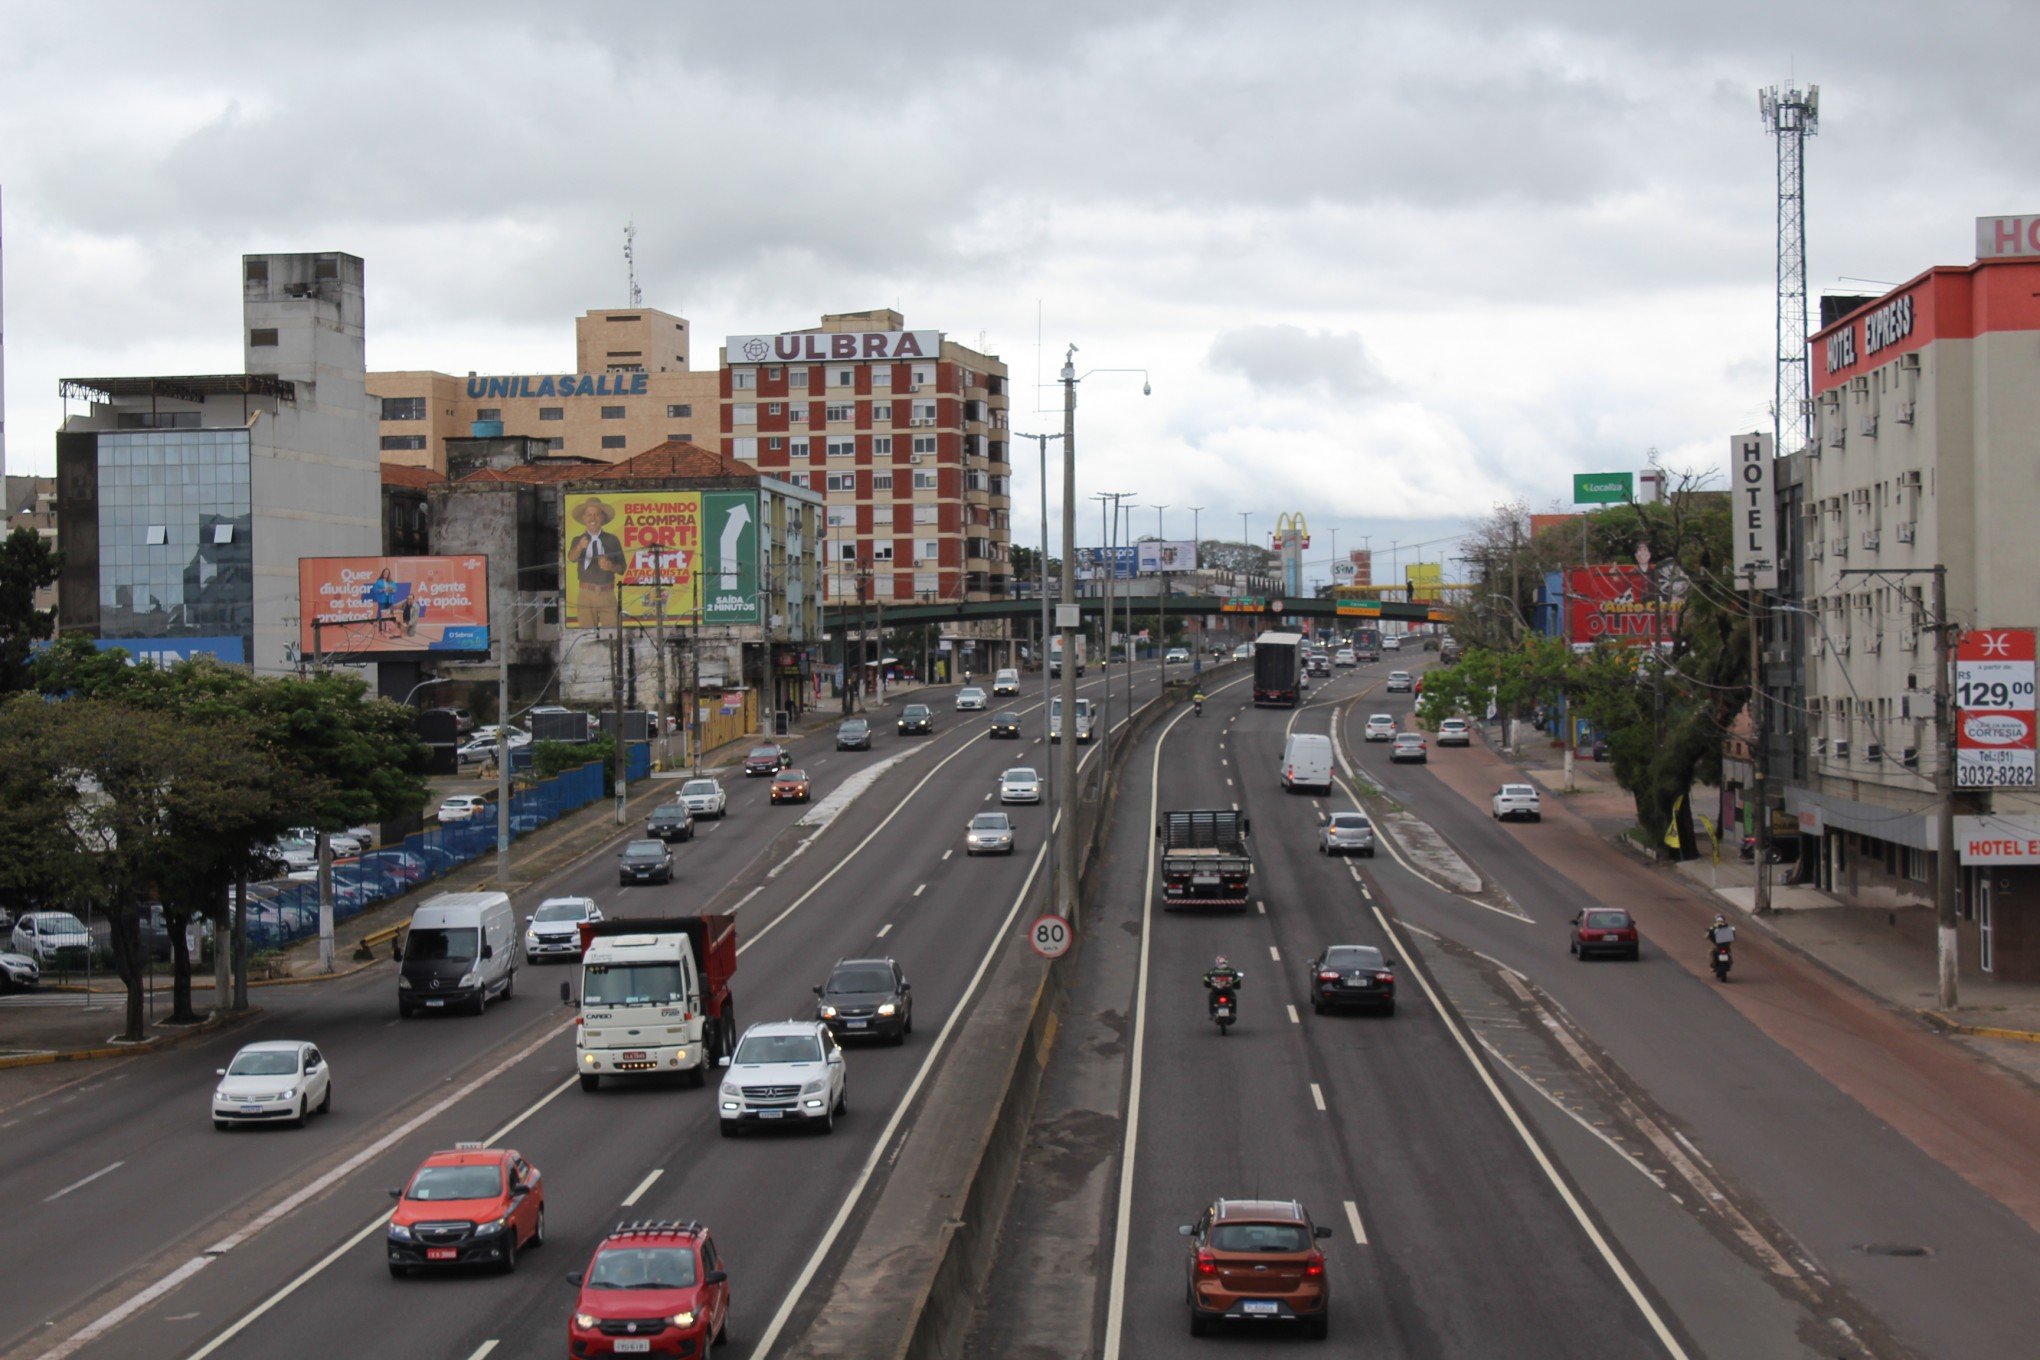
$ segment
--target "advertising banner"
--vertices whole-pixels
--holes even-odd
[[[1639,566],[1613,564],[1568,570],[1567,605],[1569,619],[1568,636],[1572,644],[1589,645],[1602,641],[1638,645],[1650,645],[1661,613],[1664,632],[1660,641],[1668,641],[1676,635],[1682,600],[1677,589],[1670,589],[1661,604],[1653,600],[1649,574]]]
[[[564,507],[566,602],[566,628],[616,626],[647,628],[678,625],[755,623],[758,619],[756,495],[749,492],[621,491],[567,494]]]
[[[1192,570],[1196,561],[1196,545],[1191,541],[1148,540],[1135,544],[1137,571],[1142,574],[1150,574]]]
[[[1409,599],[1413,602],[1434,602],[1441,598],[1443,582],[1443,563],[1414,563],[1405,567],[1405,576],[1409,591]]]
[[[1964,788],[2023,788],[2035,785],[2035,633],[2033,629],[1979,629],[1963,634],[1958,642],[1955,663],[1956,743],[1957,786]]]
[[[1575,474],[1573,479],[1574,489],[1573,499],[1575,504],[1620,504],[1634,501],[1634,477],[1630,472],[1594,474]]]
[[[441,656],[486,657],[489,650],[489,603],[486,555],[458,556],[299,558],[300,647],[306,658],[368,657],[428,653]]]
[[[1731,507],[1735,579],[1741,588],[1776,589],[1778,582],[1777,546],[1777,518],[1772,434],[1754,433],[1731,438],[1732,494]]]
[[[1112,549],[1096,548],[1079,548],[1076,555],[1077,577],[1081,580],[1101,580],[1107,573],[1107,563],[1111,564],[1109,574],[1116,580],[1130,579],[1134,576],[1138,558],[1135,545],[1123,545]]]

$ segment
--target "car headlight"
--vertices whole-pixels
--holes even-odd
[[[471,987],[477,984],[479,980],[479,971],[471,970],[462,975],[458,985],[462,987]]]
[[[578,1312],[573,1315],[574,1325],[585,1330],[596,1328],[599,1324],[598,1319],[593,1315],[582,1312]]]
[[[400,974],[398,982],[400,990],[405,990],[410,989],[412,985],[409,978]]]
[[[683,1328],[692,1326],[695,1320],[695,1315],[693,1311],[684,1311],[672,1315],[670,1320],[673,1325]]]
[[[837,1008],[827,1005],[823,1005],[818,1008],[820,1016],[825,1019],[833,1019],[837,1017]]]
[[[880,1004],[877,1010],[878,1015],[883,1016],[891,1016],[896,1013],[896,1006],[892,1003],[889,1002]]]
[[[293,1099],[297,1092],[297,1088],[294,1086],[287,1087],[275,1098],[283,1100]]]
[[[737,1097],[740,1093],[738,1087],[733,1083],[725,1083],[720,1090],[720,1094],[726,1098],[732,1098]]]
[[[507,1223],[507,1218],[501,1218],[494,1221],[478,1224],[476,1230],[476,1236],[489,1236],[501,1232]]]
[[[826,1084],[825,1079],[816,1079],[805,1084],[802,1089],[802,1095],[809,1095],[817,1093],[823,1090]]]
[[[392,1222],[388,1228],[388,1235],[390,1239],[398,1241],[413,1241],[413,1234],[407,1226]]]

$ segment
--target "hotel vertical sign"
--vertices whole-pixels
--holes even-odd
[[[1733,559],[1735,579],[1743,588],[1777,589],[1778,532],[1772,435],[1752,433],[1731,438]]]

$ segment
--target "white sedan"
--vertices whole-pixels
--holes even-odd
[[[1366,741],[1392,741],[1398,730],[1397,721],[1391,714],[1377,713],[1369,716],[1365,723],[1364,736]]]
[[[437,817],[442,824],[468,821],[486,815],[489,807],[487,800],[479,795],[452,795],[445,799],[438,808]]]
[[[1449,745],[1471,746],[1471,728],[1467,719],[1459,717],[1442,719],[1438,729],[1437,742],[1441,747]]]
[[[719,819],[726,815],[727,794],[718,781],[711,778],[688,779],[681,787],[676,800],[686,806],[691,816],[698,818],[707,817]]]
[[[1006,770],[1000,779],[999,798],[1001,803],[1038,803],[1042,799],[1039,775],[1033,768],[1016,767]]]
[[[955,700],[955,709],[959,711],[972,710],[985,710],[987,703],[987,696],[985,690],[977,686],[968,686],[958,691]]]
[[[332,1088],[329,1065],[314,1045],[302,1041],[280,1040],[252,1043],[241,1048],[227,1068],[216,1069],[220,1079],[212,1098],[212,1119],[216,1129],[224,1131],[238,1123],[287,1122],[302,1128],[310,1112],[330,1113]]]

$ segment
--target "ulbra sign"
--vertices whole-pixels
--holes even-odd
[[[811,363],[933,359],[940,354],[941,332],[932,330],[876,332],[802,332],[756,335],[731,335],[725,340],[726,363]]]

